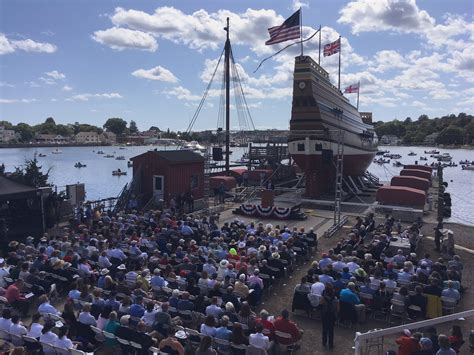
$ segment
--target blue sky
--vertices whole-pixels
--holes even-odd
[[[460,112],[474,113],[474,33],[472,1],[413,0],[303,1],[126,1],[0,0],[0,120],[36,124],[51,116],[61,123],[84,122],[101,126],[108,117],[121,117],[127,120],[135,120],[142,131],[154,125],[164,129],[185,130],[198,104],[224,44],[225,33],[222,29],[227,16],[231,17],[231,40],[248,103],[257,128],[287,128],[290,119],[293,58],[298,52],[297,46],[265,64],[257,73],[253,73],[260,60],[279,49],[280,45],[264,46],[268,36],[266,28],[279,24],[297,8],[302,7],[305,37],[321,24],[323,44],[342,36],[342,87],[361,81],[360,110],[373,112],[375,120],[403,119],[408,116],[415,118],[424,112],[431,117]],[[218,79],[210,91],[210,97],[196,123],[195,129],[216,129],[219,108],[220,83]],[[322,59],[322,65],[330,72],[333,82],[337,84],[337,55]],[[317,58],[317,39],[305,46],[305,53]],[[347,95],[355,103],[356,94]],[[236,118],[232,128],[240,127]]]

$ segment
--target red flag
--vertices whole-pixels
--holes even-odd
[[[325,45],[324,48],[324,56],[330,56],[339,52],[340,52],[340,48],[341,46],[340,41],[340,37],[339,39],[331,43]]]
[[[354,84],[352,85],[351,85],[345,88],[344,93],[358,93],[359,91],[359,84]]]

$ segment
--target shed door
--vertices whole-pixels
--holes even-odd
[[[154,196],[158,199],[162,199],[164,196],[164,176],[160,175],[154,175],[153,178]]]

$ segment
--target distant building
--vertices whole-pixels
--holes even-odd
[[[34,139],[36,143],[43,144],[63,144],[68,142],[69,138],[61,136],[63,135],[47,134],[36,134]]]
[[[101,143],[101,138],[97,132],[91,131],[89,132],[80,132],[76,134],[75,139],[76,143],[85,144],[96,144]]]
[[[104,132],[103,131],[102,138],[102,142],[108,144],[112,144],[116,143],[117,139],[117,137],[115,133],[108,131]]]
[[[401,143],[401,139],[394,135],[383,135],[380,139],[379,143],[382,145],[397,145]]]
[[[16,139],[15,131],[13,130],[5,129],[5,127],[4,126],[0,126],[0,143],[7,143],[12,141]]]
[[[436,143],[437,138],[439,135],[439,133],[433,133],[431,134],[426,136],[423,142],[423,144],[428,145],[435,145]]]

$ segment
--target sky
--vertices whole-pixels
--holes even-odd
[[[0,120],[37,124],[52,116],[59,123],[73,123],[77,121],[102,126],[108,117],[120,117],[128,121],[135,120],[141,131],[157,125],[160,129],[185,130],[194,114],[211,77],[223,48],[226,34],[223,29],[226,17],[230,17],[230,36],[234,55],[248,105],[255,127],[263,129],[288,129],[291,112],[292,80],[295,55],[299,55],[299,45],[294,46],[268,61],[254,74],[259,62],[289,43],[265,46],[268,35],[267,28],[280,24],[298,8],[302,9],[303,37],[308,38],[321,24],[323,45],[342,36],[341,67],[341,88],[360,82],[360,110],[373,112],[374,120],[388,121],[394,119],[416,118],[424,113],[432,117],[461,112],[474,113],[474,32],[472,0],[358,0],[354,1],[324,0],[155,1],[39,0],[0,0]],[[222,70],[220,66],[201,112],[194,125],[195,130],[216,129],[218,125]],[[338,56],[322,57],[321,64],[330,74],[332,82],[337,85]],[[318,60],[318,35],[304,44],[304,53]],[[233,108],[231,115],[232,129],[245,128]],[[346,94],[354,104],[358,94]]]

